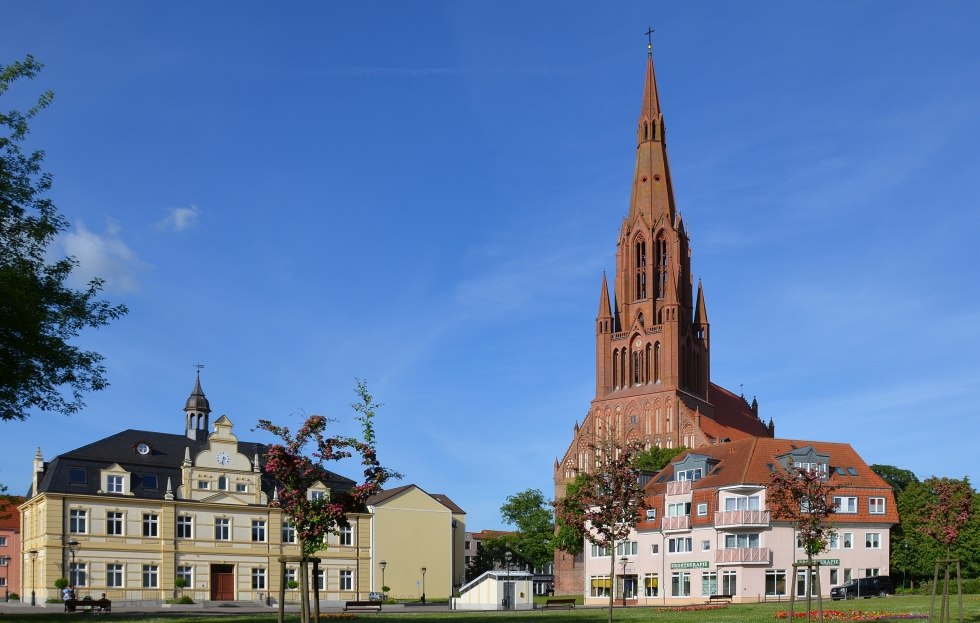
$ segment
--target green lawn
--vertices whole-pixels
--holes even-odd
[[[530,621],[552,620],[558,623],[604,623],[608,612],[604,609],[579,607],[573,610],[506,612],[386,612],[380,615],[372,614],[355,616],[357,621],[402,621],[406,623],[446,623],[450,621],[469,621],[488,620],[494,623],[516,623]],[[734,605],[712,610],[680,611],[654,607],[615,608],[614,621],[638,621],[657,623],[781,623],[774,613],[788,609],[788,602],[778,603]],[[194,623],[221,619],[221,623],[275,623],[275,613],[244,616],[210,611],[206,614],[175,613],[164,615],[135,615],[116,613],[106,616],[83,614],[66,614],[59,611],[25,614],[20,611],[8,610],[0,619],[4,623],[45,623],[49,622],[68,623],[95,620],[114,623],[155,623]],[[928,614],[931,598],[920,596],[903,596],[838,602],[824,601],[824,610],[849,611],[856,610],[882,612],[892,614]],[[968,595],[963,597],[964,619],[967,623],[980,623],[980,596]],[[286,620],[295,623],[298,617],[292,616]],[[954,600],[953,616],[955,622],[956,612]],[[798,604],[797,611],[802,610],[802,604]]]

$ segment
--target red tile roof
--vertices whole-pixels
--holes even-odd
[[[18,532],[20,531],[21,523],[20,513],[17,507],[25,501],[25,498],[16,496],[4,496],[0,498],[0,530],[4,530]]]
[[[883,479],[873,472],[849,444],[830,442],[764,438],[751,438],[690,450],[677,457],[674,464],[690,454],[703,455],[718,461],[718,466],[693,484],[693,490],[714,489],[741,484],[758,485],[768,485],[771,472],[769,465],[779,465],[778,457],[797,449],[811,446],[817,453],[828,456],[831,471],[829,483],[838,487],[834,495],[848,495],[886,497],[885,514],[869,515],[866,500],[859,501],[858,513],[845,515],[848,520],[887,523],[898,523],[898,517],[893,490]],[[659,507],[661,499],[667,488],[667,481],[659,482],[665,472],[672,473],[673,467],[671,463],[645,486],[651,507]],[[857,474],[852,476],[846,468],[852,468]],[[843,468],[843,475],[836,468]]]
[[[745,439],[751,437],[768,437],[769,433],[766,425],[756,417],[751,408],[742,397],[712,382],[710,389],[709,398],[714,407],[713,417],[701,417],[701,428],[710,437],[716,440],[728,439],[732,440]]]

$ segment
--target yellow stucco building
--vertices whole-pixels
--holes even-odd
[[[464,580],[464,551],[465,513],[445,495],[428,493],[416,485],[407,485],[385,491],[368,499],[368,509],[374,519],[372,539],[377,568],[389,590],[386,594],[395,599],[421,599],[424,594],[429,599],[446,599],[454,595]]]
[[[280,584],[279,557],[300,555],[295,532],[275,505],[276,483],[262,470],[266,446],[238,440],[231,420],[223,415],[209,428],[210,407],[198,380],[185,406],[185,435],[127,430],[44,461],[40,448],[34,460],[31,496],[21,506],[23,568],[22,595],[36,590],[38,601],[60,597],[54,583],[62,576],[75,585],[78,597],[106,595],[112,600],[163,600],[182,593],[196,601],[266,601],[278,599]],[[426,541],[443,542],[462,537],[462,528],[452,534],[453,511],[431,498],[415,498],[401,508],[403,524],[367,512],[349,516],[350,527],[329,536],[326,548],[318,553],[322,570],[317,580],[323,602],[365,599],[382,586],[373,542],[392,543],[425,535]],[[442,554],[416,566],[427,565],[433,595],[447,596],[454,567],[448,554]],[[318,483],[308,494],[315,497],[354,485],[354,481],[332,473],[328,482]],[[287,566],[287,583],[296,578],[297,568]],[[392,549],[393,580],[399,555]],[[286,602],[296,600],[296,590],[287,590]],[[415,513],[404,514],[410,504],[420,506]],[[404,495],[391,498],[408,502]],[[186,587],[175,587],[180,578]],[[380,505],[384,516],[389,506]],[[449,550],[448,544],[435,550]]]

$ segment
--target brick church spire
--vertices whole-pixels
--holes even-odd
[[[664,119],[654,71],[652,49],[648,47],[645,81],[637,130],[636,159],[630,201],[617,241],[615,273],[610,286],[603,274],[596,323],[596,392],[585,420],[574,428],[572,440],[563,456],[554,464],[555,499],[563,497],[566,485],[579,473],[593,469],[591,445],[598,441],[597,435],[613,434],[622,440],[638,442],[650,447],[703,447],[743,438],[772,436],[774,427],[767,427],[753,408],[736,394],[711,382],[709,329],[706,302],[700,280],[695,298],[688,232],[677,209],[667,157]],[[584,582],[580,561],[560,552],[556,554],[556,595],[580,592]]]
[[[652,226],[662,218],[668,223],[673,224],[675,213],[675,205],[668,164],[665,136],[665,128],[655,76],[652,49],[648,53],[644,90],[637,130],[637,154],[628,222],[635,223],[638,216],[642,216],[646,224]]]

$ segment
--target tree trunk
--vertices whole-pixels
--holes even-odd
[[[613,612],[616,589],[615,574],[615,568],[616,560],[614,555],[615,551],[615,541],[613,541],[610,547],[610,585],[608,617],[608,623],[613,623]]]

